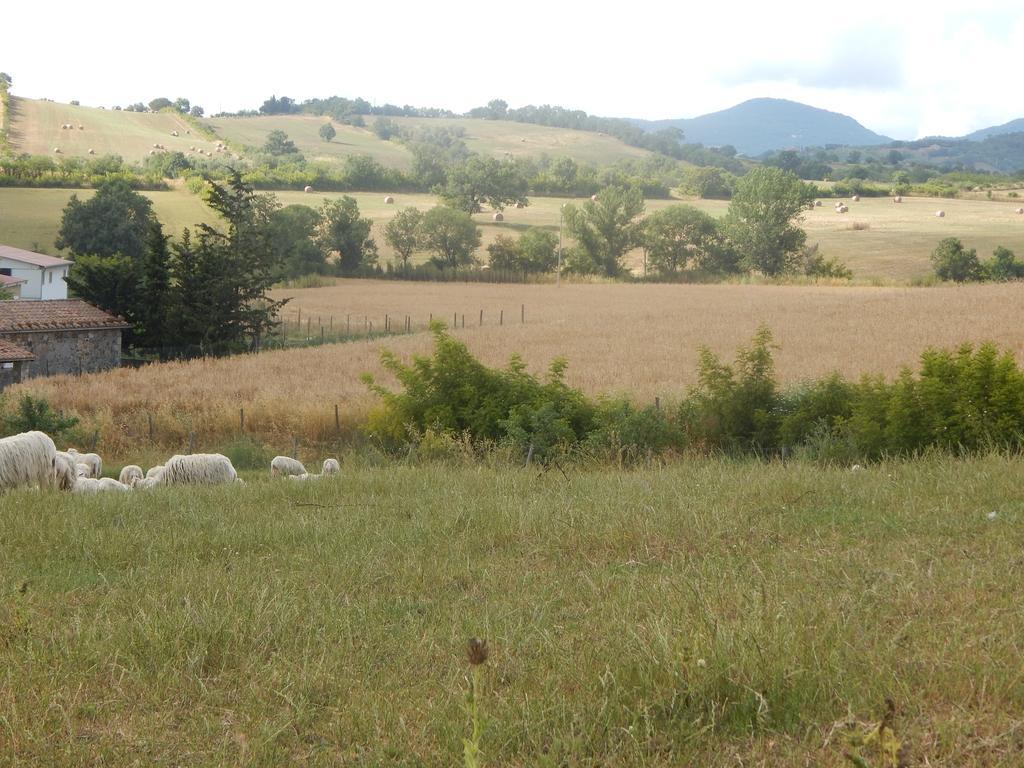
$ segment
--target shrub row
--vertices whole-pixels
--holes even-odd
[[[674,407],[639,406],[623,398],[593,400],[565,383],[566,360],[554,360],[544,380],[530,375],[518,356],[502,369],[487,368],[439,323],[433,324],[434,354],[405,363],[384,351],[383,364],[404,389],[392,392],[366,374],[363,379],[382,401],[371,414],[365,429],[387,448],[397,450],[449,440],[509,447],[542,462],[574,454],[627,463],[658,454],[692,451],[768,457],[802,455],[818,460],[842,462],[915,454],[934,448],[961,454],[994,449],[1020,449],[1024,432],[1024,375],[1012,356],[989,345],[923,353],[918,371],[904,370],[892,381],[873,375],[852,382],[836,374],[783,389],[775,378],[771,332],[762,326],[748,346],[740,348],[732,365],[723,362],[707,348],[701,350],[697,386]]]

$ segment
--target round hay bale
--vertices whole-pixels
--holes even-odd
[[[492,217],[493,222],[502,222],[504,219],[503,214],[500,212],[495,212]]]
[[[821,207],[822,205],[821,201],[820,200],[816,200],[814,204],[815,207]]]
[[[175,130],[173,131],[171,131],[171,135],[175,137],[176,137],[179,135],[177,131]]]
[[[945,216],[945,211],[943,210],[938,210],[940,211],[936,211],[935,216],[939,218],[944,218]]]
[[[515,207],[517,209],[522,209],[526,206],[521,202],[516,202]]]
[[[159,148],[159,144],[154,143],[152,146],[153,149]]]
[[[852,201],[855,202],[859,202],[860,200],[860,196],[858,195],[853,195],[852,197]]]
[[[836,208],[836,212],[840,214],[845,214],[849,210],[847,206],[843,205],[841,205]]]
[[[898,195],[893,198],[893,202],[897,204],[902,203],[902,197]]]
[[[84,130],[84,126],[80,124],[79,126],[78,124],[78,129],[80,130]]]
[[[312,193],[313,191],[313,187],[307,184],[304,188],[304,192],[307,193]]]
[[[95,154],[95,150],[91,148],[89,149],[88,150],[88,154],[93,155]]]
[[[156,154],[156,150],[155,149],[151,149],[149,152],[149,156],[150,154],[151,156]]]
[[[54,147],[53,150],[54,153],[61,153],[61,151],[59,147]]]
[[[590,197],[591,201],[595,202],[598,200],[598,196],[595,194]]]
[[[386,196],[384,199],[384,203],[387,204],[394,204],[395,201],[393,196]]]
[[[1024,214],[1024,207],[1019,207],[1016,209],[1016,213],[1019,214]]]

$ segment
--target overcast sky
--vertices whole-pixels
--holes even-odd
[[[13,75],[15,95],[108,106],[183,96],[213,112],[256,107],[272,94],[302,99],[332,95],[361,96],[372,102],[444,107],[459,112],[501,97],[512,106],[549,103],[605,116],[657,118],[692,117],[759,96],[787,98],[850,115],[869,128],[901,140],[934,134],[957,135],[1024,116],[1020,71],[1024,54],[1024,3],[1020,0],[816,2],[686,2],[518,0],[514,2],[311,2],[307,0],[243,5],[185,0],[170,3],[58,2],[10,2],[0,14],[0,70]]]

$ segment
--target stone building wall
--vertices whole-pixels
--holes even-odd
[[[22,379],[22,368],[25,363],[21,361],[16,361],[11,363],[0,363],[0,391],[11,385],[19,383]]]
[[[66,373],[75,374],[101,371],[119,367],[121,362],[121,329],[93,329],[89,330],[67,330],[23,333],[13,332],[4,332],[3,337],[33,353],[37,359],[23,364],[22,374],[23,379]]]

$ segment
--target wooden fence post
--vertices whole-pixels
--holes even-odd
[[[479,326],[483,326],[483,316],[484,312],[481,308],[479,315]]]
[[[499,326],[503,326],[503,310],[504,309],[500,310],[499,319]]]
[[[151,412],[147,412],[148,428],[149,439],[151,443],[154,437],[153,420]]]
[[[521,304],[521,323],[525,324],[525,304]]]
[[[297,459],[299,440],[297,436],[293,436],[293,443],[292,458]]]
[[[338,432],[340,432],[340,423],[339,408],[338,404],[334,404],[334,411],[336,430]]]
[[[245,420],[244,407],[240,407],[240,431],[244,433],[245,429]]]
[[[194,451],[195,440],[195,436],[196,436],[194,431],[190,431],[189,435],[188,450],[188,454],[191,455]]]

